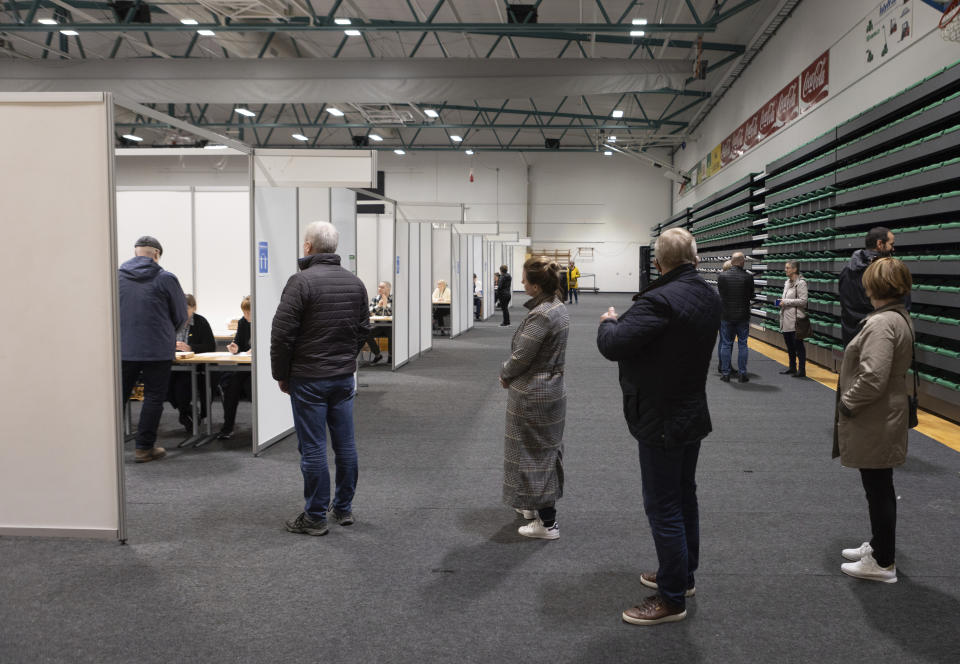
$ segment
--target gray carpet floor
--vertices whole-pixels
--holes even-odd
[[[778,375],[779,365],[755,353],[750,358],[751,383],[723,383],[711,372],[708,389],[715,430],[703,445],[698,473],[703,557],[687,621],[652,627],[627,626],[619,613],[650,593],[639,584],[639,573],[655,569],[655,554],[642,506],[636,448],[622,419],[616,366],[602,359],[595,347],[596,322],[606,306],[629,307],[627,296],[584,294],[572,311],[566,373],[569,401],[565,438],[566,494],[558,505],[561,539],[551,542],[524,539],[515,533],[522,521],[500,502],[505,393],[496,380],[514,328],[498,328],[499,315],[456,340],[436,339],[433,351],[396,373],[374,367],[362,372],[357,411],[360,481],[355,503],[356,525],[319,538],[287,534],[281,523],[302,508],[296,440],[288,438],[256,459],[250,453],[248,404],[241,406],[237,438],[195,450],[174,450],[161,462],[135,466],[127,449],[129,544],[61,539],[0,538],[0,663],[20,662],[747,662],[960,662],[959,453],[911,431],[909,461],[894,474],[899,500],[898,584],[885,586],[842,576],[840,549],[869,539],[869,522],[858,474],[830,460],[833,393],[817,383]],[[162,422],[161,443],[173,447],[182,436],[170,409]]]

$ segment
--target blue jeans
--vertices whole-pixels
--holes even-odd
[[[578,287],[574,286],[570,286],[568,290],[569,303],[574,303],[574,302],[578,303]]]
[[[731,371],[732,347],[735,336],[738,342],[738,370],[741,375],[746,375],[747,370],[749,325],[749,321],[738,322],[734,321],[721,321],[719,354],[720,360],[720,370],[723,375],[729,375]]]
[[[685,607],[685,591],[695,585],[694,574],[699,564],[699,522],[695,475],[701,442],[695,441],[679,447],[665,447],[638,443],[644,506],[650,525],[658,558],[657,582],[660,594],[669,605],[680,608]]]
[[[338,512],[350,512],[358,478],[358,465],[353,422],[353,406],[356,389],[353,375],[327,379],[289,379],[289,388],[295,428],[299,439],[298,448],[301,455],[301,469],[304,480],[305,513],[313,520],[325,520],[330,500],[330,479],[327,460],[327,428],[329,428],[331,443],[335,457],[335,492],[333,506]]]

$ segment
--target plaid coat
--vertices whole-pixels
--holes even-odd
[[[535,509],[553,505],[563,492],[562,440],[566,409],[566,394],[563,376],[569,321],[567,310],[558,297],[541,297],[528,300],[524,305],[530,311],[513,336],[510,359],[503,364],[500,375],[509,385],[505,432],[503,499],[506,504],[514,508]]]

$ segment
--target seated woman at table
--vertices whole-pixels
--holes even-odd
[[[246,372],[228,372],[220,383],[224,413],[224,422],[217,439],[228,439],[232,437],[236,414],[240,399],[245,396],[251,399],[251,374]],[[227,345],[227,350],[232,354],[244,353],[251,351],[251,296],[245,296],[240,305],[243,316],[238,322],[236,334],[233,341]]]
[[[196,313],[197,305],[195,298],[192,294],[185,294],[188,316],[187,323],[177,333],[175,350],[181,352],[206,353],[216,351],[216,342],[210,325],[204,317]],[[188,433],[192,433],[193,429],[191,384],[189,372],[178,371],[171,372],[168,393],[168,400],[180,412],[179,421]],[[203,394],[204,376],[200,374],[197,385],[198,394]],[[205,400],[200,399],[201,406],[200,415],[201,420],[207,416]]]
[[[371,316],[392,316],[392,303],[391,286],[389,282],[384,281],[379,283],[377,295],[371,299],[369,310]],[[386,338],[388,348],[387,363],[390,362],[390,329],[372,327],[365,344],[374,356],[370,364],[375,364],[383,360],[383,356],[377,338]]]
[[[432,294],[432,304],[451,304],[451,291],[445,280],[441,279],[437,281],[437,287]],[[444,317],[449,312],[441,308],[433,307],[433,317],[435,329],[443,330]]]

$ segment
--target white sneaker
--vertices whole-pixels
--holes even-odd
[[[843,549],[841,555],[848,560],[854,561],[858,561],[868,554],[872,554],[873,550],[869,542],[864,542],[860,547],[856,548]]]
[[[515,510],[518,514],[522,515],[524,519],[531,520],[535,519],[539,516],[536,510],[526,510],[515,508]]]
[[[847,575],[862,579],[878,581],[885,583],[897,583],[896,569],[895,564],[885,568],[878,565],[871,553],[865,553],[863,557],[859,561],[841,564],[841,571]]]
[[[519,534],[526,537],[554,540],[559,538],[559,528],[557,520],[550,528],[545,527],[542,521],[538,517],[528,524],[517,529]]]

